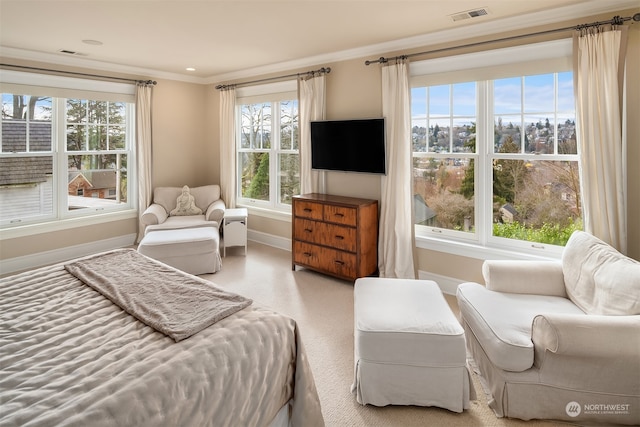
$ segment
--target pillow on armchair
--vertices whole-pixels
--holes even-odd
[[[143,224],[148,225],[155,225],[162,224],[177,207],[177,202],[182,193],[183,188],[179,187],[157,187],[154,189],[153,202],[142,215],[141,219]],[[225,209],[225,203],[220,197],[220,186],[215,184],[191,188],[189,190],[190,195],[193,196],[195,207],[201,210],[200,214],[204,213],[204,220],[209,221],[214,221],[220,224],[223,218]]]
[[[169,216],[178,216],[199,215],[203,213],[202,209],[201,209],[195,205],[195,200],[194,196],[189,193],[189,187],[185,185],[182,189],[182,193],[178,197],[176,201],[176,208],[169,212]]]
[[[562,266],[566,291],[572,302],[588,314],[597,315],[640,315],[640,262],[627,257],[603,241],[586,232],[576,230],[571,236],[564,249],[562,259]]]

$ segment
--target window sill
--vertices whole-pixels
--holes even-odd
[[[291,212],[277,210],[258,207],[253,205],[241,204],[237,204],[237,207],[247,208],[249,216],[253,215],[282,221],[291,221]]]
[[[489,247],[467,242],[462,242],[423,236],[416,236],[416,247],[429,250],[482,260],[503,260],[507,259],[516,260],[551,260],[556,261],[560,259],[560,255],[556,253],[550,253],[540,250],[539,253],[519,251],[515,249]]]
[[[126,210],[95,215],[70,218],[17,226],[0,230],[0,240],[11,239],[52,232],[71,229],[127,219],[137,218],[138,214],[137,210],[133,209]]]

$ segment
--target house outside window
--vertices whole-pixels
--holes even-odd
[[[298,101],[294,83],[288,82],[238,89],[237,110],[237,142],[238,204],[277,211],[290,211],[293,196],[300,193]]]
[[[3,228],[39,223],[44,224],[71,218],[93,216],[132,209],[135,184],[134,163],[134,107],[132,94],[122,93],[127,85],[98,82],[95,86],[115,91],[103,96],[100,92],[90,92],[77,88],[92,84],[85,81],[74,87],[76,79],[8,72],[3,75],[0,152],[0,222]],[[34,85],[8,83],[3,79],[7,77],[22,83],[35,81]],[[52,82],[51,87],[46,87],[46,82]]]
[[[563,41],[546,45],[548,58],[540,45],[511,48],[509,53],[497,51],[457,57],[459,70],[444,70],[452,65],[428,61],[417,65],[412,79],[412,128],[414,209],[416,236],[448,242],[473,245],[477,247],[514,250],[535,255],[557,257],[573,230],[582,228],[572,73],[570,69],[570,47]],[[428,69],[432,74],[415,74]],[[469,64],[476,68],[468,71]],[[480,259],[487,255],[478,253]]]

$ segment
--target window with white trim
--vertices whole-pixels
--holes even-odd
[[[456,67],[439,61],[424,61],[412,69],[412,126],[414,209],[417,236],[469,243],[483,247],[510,249],[534,254],[557,255],[573,230],[582,228],[572,75],[566,41],[537,46],[528,46],[463,56],[452,59],[461,68],[444,71],[445,67]],[[473,64],[474,69],[466,70],[463,64]],[[430,69],[430,74],[415,74]]]
[[[298,103],[295,82],[287,82],[239,89],[237,103],[237,164],[238,182],[237,195],[239,204],[283,211],[290,211],[293,196],[300,193]]]
[[[74,217],[100,215],[110,212],[133,209],[133,192],[135,187],[134,122],[133,86],[100,82],[94,86],[112,91],[107,94],[80,89],[88,83],[54,76],[42,76],[8,72],[2,78],[14,79],[20,83],[2,83],[2,113],[0,120],[0,219],[3,228],[36,223],[45,223]],[[21,83],[35,81],[44,85],[25,85]]]

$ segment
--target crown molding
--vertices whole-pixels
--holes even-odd
[[[206,84],[205,79],[176,73],[171,73],[158,70],[142,68],[84,58],[73,57],[61,54],[20,49],[13,48],[0,45],[0,57],[40,62],[44,63],[89,69],[94,71],[111,72],[138,76],[142,79],[150,79],[150,78],[171,80],[202,84]]]
[[[571,5],[509,18],[481,22],[458,28],[423,34],[418,36],[394,40],[382,43],[289,61],[216,75],[205,78],[117,64],[83,58],[71,57],[58,54],[24,50],[0,46],[0,56],[10,58],[62,65],[141,76],[145,78],[165,79],[200,84],[214,84],[312,66],[361,58],[379,56],[388,53],[489,35],[497,33],[496,28],[503,32],[518,30],[556,23],[599,14],[637,8],[638,4],[637,0],[591,0]]]

